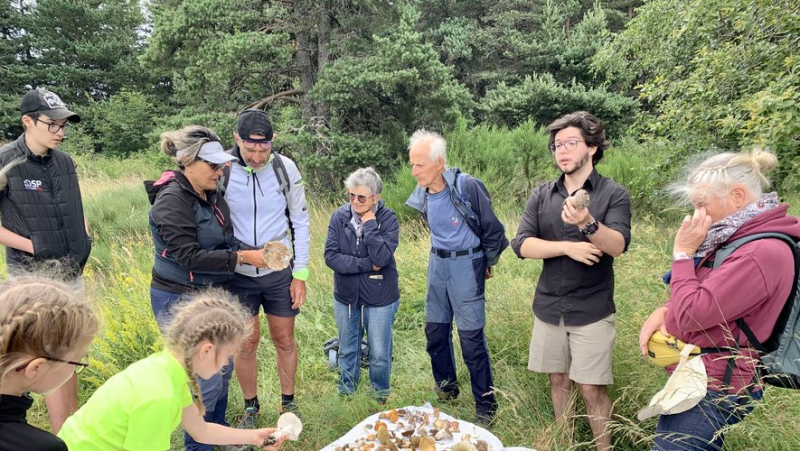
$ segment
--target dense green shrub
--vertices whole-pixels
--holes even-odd
[[[640,130],[648,137],[662,137],[689,153],[703,152],[711,148],[730,150],[746,149],[756,145],[771,148],[779,157],[781,165],[775,177],[783,190],[797,189],[800,164],[800,121],[797,116],[800,109],[800,60],[797,50],[800,45],[800,9],[793,0],[758,0],[742,2],[731,0],[653,0],[645,4],[629,25],[596,59],[597,68],[622,85],[640,90],[642,99],[648,106],[648,114],[642,118]]]
[[[543,126],[564,114],[579,110],[586,110],[603,119],[611,136],[619,136],[627,127],[638,110],[639,104],[635,99],[600,88],[588,88],[574,81],[568,85],[557,82],[551,74],[541,74],[526,77],[520,85],[507,85],[503,82],[495,89],[489,91],[481,102],[480,109],[484,118],[491,123],[509,126],[515,126],[530,118]]]

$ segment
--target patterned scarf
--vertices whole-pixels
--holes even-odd
[[[708,255],[720,245],[724,243],[744,224],[759,215],[780,205],[778,198],[777,193],[773,192],[762,195],[759,199],[717,222],[712,224],[704,240],[699,247],[694,257],[704,257]]]

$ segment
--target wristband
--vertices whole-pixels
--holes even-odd
[[[684,252],[679,252],[681,253],[677,253],[673,254],[673,261],[686,260],[694,259],[693,258],[693,256],[689,254]]]
[[[309,272],[308,268],[303,268],[295,271],[293,271],[292,276],[294,279],[300,280],[305,282],[309,276]]]

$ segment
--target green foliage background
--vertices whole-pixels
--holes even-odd
[[[484,179],[511,237],[531,188],[556,176],[543,127],[563,113],[588,109],[605,121],[613,145],[598,169],[630,189],[635,217],[634,243],[618,264],[619,337],[614,359],[615,441],[618,449],[646,449],[655,424],[634,422],[635,413],[664,382],[664,375],[640,359],[634,345],[640,323],[667,295],[657,278],[669,264],[670,241],[681,212],[663,195],[666,184],[677,179],[688,157],[711,151],[770,147],[781,159],[774,177],[779,195],[796,204],[800,179],[800,4],[792,0],[667,0],[533,0],[401,0],[290,0],[69,0],[0,0],[0,141],[20,135],[19,102],[28,87],[43,86],[55,91],[84,117],[62,146],[78,159],[87,211],[96,245],[87,272],[89,295],[101,304],[109,320],[92,353],[93,367],[82,387],[82,400],[112,374],[161,347],[147,301],[152,248],[146,222],[147,201],[140,182],[171,166],[156,150],[160,133],[191,124],[210,126],[230,145],[237,112],[250,107],[266,109],[275,124],[275,149],[300,162],[312,202],[312,249],[322,249],[329,214],[341,201],[343,177],[358,166],[375,165],[387,181],[384,197],[402,219],[402,243],[398,252],[403,302],[397,321],[393,405],[417,404],[433,398],[423,334],[426,230],[404,203],[414,184],[405,160],[408,135],[421,126],[444,133],[448,140],[448,162]],[[496,434],[507,444],[532,445],[539,449],[586,449],[591,436],[584,418],[577,417],[574,435],[553,425],[546,378],[524,371],[530,325],[530,301],[541,263],[519,260],[505,255],[490,286],[488,338],[501,397],[501,409]],[[347,431],[356,421],[379,409],[365,391],[346,401],[335,395],[335,375],[326,371],[320,343],[335,333],[331,310],[332,278],[318,251],[312,261],[311,297],[297,328],[301,351],[300,398],[309,430],[303,440],[289,449],[317,449]],[[771,390],[757,411],[728,434],[726,449],[797,449],[800,411],[793,393]],[[262,399],[278,399],[273,351],[266,336],[260,350]],[[463,399],[442,408],[470,420],[471,400]],[[263,415],[264,425],[275,423],[274,408]],[[33,423],[47,423],[40,406]],[[232,396],[232,413],[239,409],[239,396]]]

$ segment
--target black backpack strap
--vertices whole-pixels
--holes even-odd
[[[280,155],[273,151],[274,158],[273,159],[273,169],[276,175],[279,185],[279,189],[284,195],[287,199],[287,206],[288,204],[288,197],[290,189],[290,183],[288,173]]]
[[[225,164],[223,168],[223,173],[218,182],[217,189],[219,195],[224,197],[227,189],[228,184],[230,180],[231,170],[231,165],[236,163],[230,163]]]
[[[289,208],[290,200],[289,195],[291,187],[290,181],[283,159],[278,153],[273,151],[273,159],[272,164],[279,186],[280,191],[282,192],[286,200],[286,208],[284,212],[288,222],[291,243],[294,248],[294,229]],[[295,252],[293,248],[291,252]]]
[[[771,232],[759,233],[740,238],[724,244],[717,249],[715,253],[715,257],[712,268],[715,269],[719,267],[729,255],[743,245],[756,240],[770,238],[780,239],[788,244],[792,247],[796,246],[795,241],[787,235],[781,233]]]
[[[787,235],[781,233],[771,232],[755,234],[740,238],[721,246],[715,253],[715,257],[713,262],[710,266],[715,269],[722,265],[727,257],[740,247],[745,244],[756,240],[769,238],[778,239],[787,243],[794,249],[797,245],[794,240]],[[765,346],[760,342],[747,324],[741,317],[734,321],[747,338],[749,345],[756,349],[760,354],[764,354],[768,352]],[[739,354],[740,347],[739,342],[739,335],[738,331],[734,344],[733,354],[727,363],[723,381],[724,385],[729,385],[731,380],[733,371],[735,364],[735,356]],[[761,370],[757,368],[754,378],[760,378],[760,374]],[[753,385],[747,388],[752,393]]]

